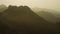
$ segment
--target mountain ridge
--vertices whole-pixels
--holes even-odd
[[[5,28],[5,30],[3,32],[6,32],[3,34],[8,33],[8,34],[12,34],[13,33],[14,34],[14,33],[17,34],[17,31],[19,34],[40,34],[41,32],[43,34],[46,33],[46,34],[50,33],[50,32],[52,33],[53,32],[55,33],[55,27],[54,26],[56,24],[50,23],[32,11],[28,6],[19,6],[18,8],[17,6],[10,6],[8,7],[9,8],[2,12],[2,14],[1,14],[1,23],[3,23],[3,24],[7,25],[7,29]],[[50,30],[52,30],[51,32]],[[4,28],[3,28],[4,29]],[[7,29],[8,29],[8,30]],[[7,30],[7,31],[6,31]],[[8,31],[8,32],[7,32]]]

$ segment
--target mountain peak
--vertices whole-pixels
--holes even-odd
[[[32,21],[35,22],[34,19],[36,20],[36,22],[40,22],[41,21],[42,23],[43,21],[46,22],[43,18],[39,16],[35,13],[28,6],[19,6],[18,8],[17,6],[12,6],[10,5],[6,11],[3,12],[6,13],[3,15],[8,14],[7,17],[10,16],[9,18],[12,17],[12,19],[11,20],[15,19],[19,21],[19,20],[21,20],[20,18],[22,18],[24,21],[28,21],[29,20],[31,23]],[[19,18],[16,18],[16,16],[19,17]],[[15,18],[13,18],[14,16]],[[27,18],[29,18],[27,19]],[[15,16],[14,15],[15,15]],[[24,19],[23,18],[24,18]],[[19,19],[19,20],[18,19]],[[39,21],[40,20],[40,21]],[[42,20],[42,21],[41,21]]]
[[[9,32],[8,33],[10,34],[9,32],[11,32],[12,33],[13,30],[13,33],[15,33],[18,32],[23,34],[23,33],[25,34],[25,33],[30,33],[31,32],[33,34],[33,33],[35,34],[36,33],[37,34],[37,33],[47,33],[48,29],[47,29],[49,27],[48,25],[50,24],[46,20],[39,16],[35,13],[28,6],[20,6],[20,7],[17,7],[17,6],[10,6],[8,7],[9,8],[2,13],[2,15],[1,15],[1,21],[2,23],[6,23],[9,26],[9,29],[8,30],[9,30]],[[15,32],[15,31],[17,31]],[[11,28],[11,29],[10,29]],[[4,31],[3,31],[4,32]],[[5,34],[5,33],[4,34]]]

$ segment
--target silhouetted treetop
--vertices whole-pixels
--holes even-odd
[[[23,9],[21,8],[27,9],[31,9],[27,6],[15,6],[9,5],[8,8],[20,8]]]
[[[10,5],[9,4],[8,9],[14,9],[18,7],[16,6],[14,6]]]

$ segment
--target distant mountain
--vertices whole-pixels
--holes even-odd
[[[16,20],[17,22],[19,18],[19,22],[21,19],[21,21],[24,20],[25,22],[25,19],[28,23],[28,21],[33,22],[31,21],[36,22],[33,20],[37,20],[35,21],[41,23],[39,22],[43,23],[47,22],[41,17],[34,13],[29,7],[25,6],[19,6],[21,7],[13,6],[9,6],[9,8],[2,13],[4,14],[2,14],[4,18],[6,15],[6,19],[13,20],[14,18],[14,22]],[[18,18],[17,19],[17,17],[18,17]],[[23,18],[24,18],[24,19],[23,20]],[[31,19],[31,20],[30,21],[30,19]]]
[[[8,8],[8,9],[6,9],[4,12],[2,12],[2,14],[1,14],[1,22],[7,24],[9,26],[8,30],[5,28],[5,31],[2,32],[5,32],[4,34],[8,31],[8,34],[16,34],[19,33],[19,34],[44,34],[44,33],[49,34],[53,32],[55,33],[56,30],[55,30],[55,24],[51,23],[48,22],[48,21],[47,21],[38,15],[34,12],[28,6],[19,6],[18,8],[17,6],[12,6],[10,5]],[[3,30],[3,29],[2,29]],[[6,30],[7,30],[7,31]],[[52,30],[52,31],[51,31]]]
[[[60,17],[59,18],[60,13],[57,11],[51,9],[47,9],[39,8],[33,8],[33,11],[37,14],[42,17],[46,20],[53,23],[56,23]]]
[[[57,21],[57,19],[54,14],[53,14],[49,12],[41,11],[42,12],[38,12],[38,15],[42,17],[48,21],[54,23],[58,22]]]
[[[0,5],[0,12],[2,12],[8,8],[4,5]]]

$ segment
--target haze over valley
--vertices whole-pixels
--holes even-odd
[[[0,34],[60,34],[60,0],[0,0]]]

